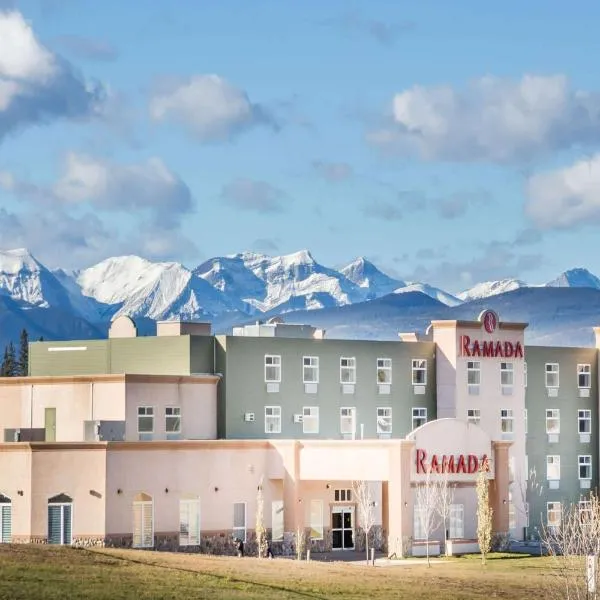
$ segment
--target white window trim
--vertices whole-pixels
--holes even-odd
[[[280,434],[282,429],[282,407],[279,405],[268,405],[264,407],[264,428],[265,434]],[[268,431],[267,422],[269,418],[274,421],[277,416],[272,414],[267,416],[267,409],[279,409],[278,422],[278,430]]]
[[[505,435],[514,435],[514,414],[513,409],[507,408],[509,409],[505,408],[500,410],[500,417],[501,433]],[[510,423],[510,430],[506,428],[506,430],[502,428],[503,423]],[[506,411],[506,415],[501,414]]]
[[[411,419],[412,431],[418,427],[423,426],[421,425],[415,426],[415,418],[420,420],[424,418],[424,422],[423,425],[428,422],[428,412],[427,407],[412,407],[412,421]],[[424,415],[415,415],[415,411],[424,411]]]
[[[581,435],[591,435],[592,429],[591,409],[578,409],[578,433]],[[580,431],[580,426],[581,422],[587,422],[589,425],[589,431]],[[584,413],[586,416],[582,417],[580,413]]]
[[[393,412],[392,407],[388,406],[389,407],[377,407],[376,412],[377,424],[376,422],[377,434],[381,434],[386,435],[386,434],[391,435],[393,430],[393,422],[392,418]],[[389,421],[389,431],[382,431],[380,427],[379,417],[379,411],[389,411],[389,415],[384,416],[380,417]]]
[[[467,385],[470,387],[479,387],[481,384],[481,361],[467,361],[467,370],[466,368],[467,376]],[[478,373],[478,383],[469,383],[469,373]],[[469,367],[469,364],[477,364],[478,366],[477,368],[473,367]]]
[[[179,503],[180,511],[180,522],[179,545],[182,546],[199,546],[201,543],[201,504],[199,496],[198,498],[182,498]],[[192,505],[197,513],[198,521],[197,541],[195,541],[189,530],[190,530],[190,524],[188,519],[188,532],[187,541],[182,541],[181,526],[181,513],[182,505],[188,505],[188,516],[189,514],[189,509]],[[193,535],[197,535],[195,531]]]
[[[549,501],[546,503],[547,509],[546,516],[546,520],[549,527],[559,527],[562,520],[562,505],[560,501]],[[551,504],[553,506],[552,513],[558,513],[559,518],[558,521],[559,525],[555,525],[551,524],[549,517],[550,509]],[[558,504],[558,509],[553,507]]]
[[[500,378],[502,388],[512,388],[514,385],[514,376],[515,372],[514,367],[514,362],[500,362],[500,373],[501,377]],[[502,377],[504,373],[510,373],[512,381],[509,383],[502,383]],[[502,365],[510,365],[510,368],[502,368]]]
[[[592,479],[592,455],[578,455],[578,479],[581,481],[588,481]],[[589,467],[589,477],[581,477],[581,466],[585,466]],[[589,463],[582,463],[581,460],[583,458],[589,458]]]
[[[546,455],[546,481],[560,481],[561,477],[561,466],[560,455]],[[549,472],[549,468],[551,465],[556,468],[556,464],[557,466],[558,476],[551,477]],[[553,461],[551,464],[549,461],[552,457]],[[554,459],[558,459],[557,461]]]
[[[357,415],[356,411],[356,407],[344,406],[346,407],[340,407],[339,417],[340,419],[339,426],[340,424],[340,435],[356,435],[356,429],[357,422],[356,415]],[[352,427],[350,431],[342,431],[342,419],[348,419],[351,418]],[[342,415],[342,411],[347,410],[352,411],[350,416],[346,415]]]
[[[481,410],[478,408],[471,408],[467,409],[467,422],[476,425],[480,425],[481,417]],[[470,416],[469,413],[471,411],[478,414]]]
[[[428,363],[427,359],[421,358],[413,358],[411,364],[411,378],[413,386],[417,386],[421,385],[426,386],[428,379]],[[424,373],[424,381],[421,383],[415,382],[415,372],[421,372],[422,370]],[[419,363],[424,361],[425,365],[423,368],[419,367],[415,367],[415,363]]]
[[[234,516],[235,518],[235,505],[243,504],[244,508],[244,527],[235,527],[235,522],[233,522],[232,533],[233,531],[234,536],[240,539],[239,535],[236,535],[236,533],[243,529],[244,533],[243,542],[246,543],[247,535],[248,524],[247,519],[247,503],[244,501],[237,501],[233,502],[233,506]]]
[[[310,383],[319,384],[320,373],[319,356],[307,356],[302,356],[302,368],[303,384],[312,384]],[[316,380],[312,381],[306,380],[305,375],[305,371],[306,367],[316,372]],[[305,359],[316,360],[316,365],[305,365],[304,362]]]
[[[264,357],[264,379],[265,383],[281,383],[282,379],[282,364],[281,355],[274,355],[266,354]],[[278,368],[279,377],[276,379],[267,379],[267,368],[279,367]],[[279,363],[277,365],[273,364],[267,364],[267,358],[275,358],[279,359]]]
[[[524,387],[527,388],[528,382],[528,369],[526,360],[523,364],[524,383]]]
[[[558,389],[560,386],[560,363],[545,363],[544,371],[545,375],[545,387],[548,389]],[[550,374],[556,375],[556,385],[548,386],[548,375]],[[548,371],[547,368],[549,366],[555,366],[557,367],[556,371]]]
[[[528,434],[528,409],[526,408],[524,409],[523,409],[524,429],[525,434]]]
[[[155,528],[155,524],[154,517],[155,519],[154,502],[152,497],[152,500],[134,500],[132,504],[132,509],[134,510],[136,506],[142,507],[141,539],[141,543],[139,545],[135,545],[132,539],[132,547],[137,548],[150,548],[154,547]],[[150,505],[151,515],[151,544],[144,544],[144,530],[143,507]],[[135,527],[133,533],[135,536]]]
[[[590,389],[591,387],[591,366],[590,364],[580,363],[582,364],[577,364],[577,381],[578,389]],[[589,383],[587,386],[583,386],[579,385],[579,377],[582,373],[580,370],[581,367],[586,367],[589,369],[583,373],[588,374],[588,379]]]
[[[141,405],[137,407],[137,430],[138,434],[154,434],[155,430],[155,419],[156,415],[154,413],[154,406],[148,405]],[[139,427],[140,423],[140,417],[147,418],[151,417],[152,423],[152,431],[140,431]],[[140,409],[148,409],[152,409],[152,415],[144,414],[140,415]]]
[[[177,406],[165,406],[165,431],[166,435],[173,434],[181,434],[182,430],[182,420],[181,407]],[[178,430],[174,431],[169,431],[167,428],[167,422],[176,418],[177,417],[179,421],[179,425]],[[167,415],[167,409],[174,409],[179,411],[179,415]]]
[[[310,435],[315,435],[319,433],[320,429],[320,411],[318,406],[304,406],[302,410],[303,420],[303,434]],[[310,419],[316,420],[316,431],[306,431],[307,416],[308,416],[309,420],[308,422],[311,423]],[[304,414],[307,409],[311,411],[316,410],[316,415],[308,415]]]
[[[546,434],[553,435],[560,434],[560,424],[561,426],[560,417],[560,409],[548,408],[546,410]],[[549,426],[549,420],[555,420],[558,424],[558,428],[554,431],[550,431]],[[550,412],[557,415],[555,416],[550,416],[548,415]]]
[[[392,385],[392,377],[393,363],[391,358],[380,357],[376,359],[376,370],[377,384],[382,385]],[[389,381],[379,381],[379,372],[380,370],[384,372],[389,374]],[[379,361],[389,361],[389,367],[385,366],[379,367]]]
[[[61,507],[61,525],[63,524],[64,514],[64,507],[67,506],[71,507],[70,514],[70,524],[69,528],[71,536],[71,538],[67,543],[63,538],[64,531],[64,527],[61,526],[61,540],[60,545],[72,545],[73,541],[73,522],[74,502],[48,502],[46,512],[48,519],[49,513],[49,507]],[[12,508],[12,501],[11,506]],[[11,519],[12,521],[12,514]]]
[[[355,385],[357,377],[356,376],[356,357],[350,357],[344,356],[340,358],[340,362],[339,364],[340,368],[339,372],[340,384],[345,385]],[[342,372],[343,369],[349,370],[353,375],[352,381],[343,381]],[[342,360],[349,360],[353,361],[353,367],[347,366],[342,366]]]

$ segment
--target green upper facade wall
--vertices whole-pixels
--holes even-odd
[[[189,375],[193,373],[213,373],[213,336],[171,336],[124,338],[113,338],[102,340],[85,340],[62,342],[35,342],[30,344],[29,358],[30,364],[30,376],[46,376],[120,373],[170,375]]]
[[[591,489],[595,489],[599,483],[598,472],[598,354],[596,348],[579,348],[527,346],[525,355],[528,373],[526,394],[527,422],[528,428],[526,446],[529,474],[527,485],[530,508],[530,524],[532,528],[539,527],[541,522],[546,522],[547,502],[558,501],[564,505],[579,501],[580,497],[587,494],[588,490],[580,487],[579,472],[579,456],[592,456],[592,474]],[[557,489],[551,489],[547,479],[547,456],[560,456],[560,480]],[[546,364],[559,364],[559,385],[555,395],[546,388]],[[590,365],[590,391],[581,393],[578,384],[577,367],[579,365]],[[580,438],[578,414],[580,410],[588,410],[591,417],[591,436]],[[549,437],[547,429],[547,410],[558,410],[560,427],[557,437]]]
[[[412,407],[426,408],[428,420],[436,419],[435,345],[431,342],[397,342],[268,337],[217,336],[217,372],[223,373],[225,385],[220,386],[218,437],[243,439],[252,438],[313,438],[340,439],[340,408],[345,407],[356,407],[356,436],[360,437],[362,423],[365,438],[377,438],[377,408],[392,408],[392,438],[403,437],[412,430]],[[316,393],[306,393],[303,381],[303,360],[305,356],[319,357],[319,381]],[[281,379],[278,392],[269,392],[265,380],[265,355],[281,356]],[[340,380],[340,357],[354,357],[356,361],[356,383],[353,394],[344,393]],[[294,415],[303,414],[303,407],[319,407],[319,434],[303,434],[303,424],[294,422]],[[389,395],[379,393],[377,378],[377,358],[392,358],[392,382]],[[416,394],[412,384],[412,359],[427,358],[427,383],[424,394]],[[265,406],[281,407],[281,433],[265,433]],[[244,420],[246,413],[254,413],[255,421],[249,422]]]

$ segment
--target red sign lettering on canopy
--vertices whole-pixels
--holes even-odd
[[[469,335],[460,335],[460,350],[461,356],[472,357],[509,358],[523,358],[524,354],[521,342],[499,341],[482,341],[476,340],[472,341]]]
[[[448,473],[457,474],[461,473],[468,474],[474,474],[478,472],[481,466],[486,472],[490,471],[488,458],[486,454],[479,457],[474,454],[446,455],[441,455],[434,454],[428,462],[427,457],[427,452],[423,449],[416,449],[416,470],[417,474],[435,473],[440,474]]]

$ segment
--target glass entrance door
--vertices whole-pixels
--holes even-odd
[[[351,507],[334,507],[332,510],[332,550],[350,550],[354,549],[353,513],[354,509]]]

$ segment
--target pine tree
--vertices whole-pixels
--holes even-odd
[[[5,372],[5,376],[10,377],[15,376],[17,367],[15,349],[14,345],[12,341],[10,341],[5,352],[5,361],[4,366]]]
[[[18,371],[17,375],[22,376],[28,376],[28,364],[29,360],[28,351],[29,350],[28,345],[29,344],[28,333],[26,329],[23,329],[21,333],[20,340],[19,356],[18,365]]]
[[[5,347],[4,355],[0,369],[0,376],[3,377],[9,376],[7,374],[8,352],[8,347]]]

